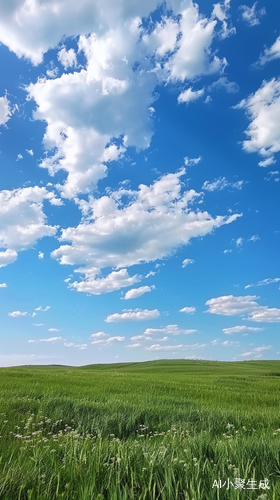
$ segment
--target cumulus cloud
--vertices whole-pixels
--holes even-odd
[[[236,93],[239,91],[239,87],[237,83],[229,81],[227,77],[223,76],[224,77],[221,77],[217,80],[207,87],[207,89],[209,92],[213,90],[219,90],[223,89],[228,93]]]
[[[8,9],[0,6],[0,41],[19,56],[28,58],[35,64],[42,62],[43,54],[69,37],[78,37],[76,50],[63,46],[58,53],[58,59],[66,70],[70,68],[76,71],[58,76],[57,69],[52,67],[47,72],[48,78],[41,78],[27,88],[28,98],[34,100],[37,107],[34,117],[46,123],[44,144],[47,155],[42,161],[40,166],[47,169],[52,176],[61,169],[67,173],[67,179],[60,187],[62,196],[70,198],[81,192],[86,192],[107,175],[107,163],[122,156],[128,147],[148,148],[153,133],[151,113],[156,85],[165,83],[189,82],[199,76],[222,72],[227,63],[225,58],[220,58],[212,48],[212,43],[217,33],[227,35],[230,31],[227,26],[229,2],[215,5],[212,17],[208,18],[200,14],[198,5],[190,0],[180,3],[176,0],[170,1],[168,13],[163,8],[160,19],[147,30],[141,22],[158,7],[158,1],[152,0],[139,2],[106,0],[102,5],[95,0],[85,0],[77,6],[73,0],[49,0],[41,3],[36,2],[31,10],[27,4],[14,4]],[[178,98],[183,102],[199,97],[204,91],[187,91]],[[78,65],[78,56],[86,60],[84,65]]]
[[[203,184],[202,189],[207,191],[212,192],[216,190],[222,190],[226,188],[235,188],[241,190],[243,186],[244,181],[230,182],[224,177],[221,177],[211,182],[206,180]]]
[[[258,63],[258,64],[262,66],[271,61],[280,58],[280,36],[278,36],[276,40],[270,48],[266,48],[263,53],[260,57]]]
[[[15,262],[17,259],[18,255],[16,251],[15,250],[7,249],[7,250],[0,252],[0,268],[8,265]]]
[[[255,93],[244,99],[240,103],[235,106],[235,109],[244,109],[251,122],[244,134],[249,138],[243,141],[243,148],[246,153],[257,153],[263,157],[265,161],[260,161],[259,165],[263,167],[267,166],[274,162],[274,154],[280,151],[280,124],[279,120],[280,108],[280,78],[274,78],[268,82],[264,80],[261,86]]]
[[[185,307],[179,310],[179,312],[182,312],[186,314],[193,314],[196,310],[196,308],[192,306],[190,307]]]
[[[44,258],[44,253],[40,251],[38,254],[38,258],[41,260],[45,259]]]
[[[184,103],[188,104],[190,102],[197,100],[204,95],[204,89],[196,90],[197,91],[192,90],[192,87],[190,87],[179,95],[178,98],[178,102],[180,103]]]
[[[55,328],[49,328],[48,331],[51,332],[59,332],[59,329]]]
[[[252,296],[237,296],[230,295],[226,296],[223,296],[211,299],[205,303],[209,306],[208,313],[229,316],[241,316],[251,312],[255,309],[260,308],[256,300],[258,297],[254,295]]]
[[[26,312],[15,311],[8,313],[8,316],[15,318],[26,316],[27,316],[28,313]]]
[[[211,299],[206,302],[209,307],[208,311],[209,313],[227,316],[243,316],[248,315],[245,319],[250,321],[257,322],[277,323],[280,322],[280,309],[276,308],[270,308],[266,306],[261,306],[256,302],[257,296],[237,296],[230,295],[228,296],[223,296]]]
[[[105,321],[109,323],[114,322],[138,321],[140,321],[154,319],[158,318],[160,314],[158,310],[157,309],[151,310],[144,309],[146,310],[137,309],[133,310],[132,309],[128,310],[125,310],[121,313],[115,313],[108,316],[105,320]]]
[[[222,27],[219,32],[218,35],[219,33],[220,38],[224,39],[236,33],[236,28],[231,25],[229,12],[231,0],[224,0],[224,2],[222,3],[218,3],[213,6],[212,18],[217,18],[222,23]]]
[[[10,103],[6,96],[2,96],[4,97],[0,97],[0,126],[6,124],[9,120],[12,114],[12,111]]]
[[[27,249],[33,246],[40,239],[46,236],[54,236],[57,230],[57,226],[51,226],[46,224],[46,217],[43,211],[43,201],[52,199],[55,194],[48,192],[46,188],[35,186],[36,187],[21,188],[9,191],[9,190],[0,191],[0,246],[8,249],[0,253],[0,267],[13,262],[17,259],[17,251]]]
[[[155,287],[153,284],[150,288],[150,286],[145,286],[129,290],[125,295],[124,298],[125,300],[137,298],[148,292],[151,292]]]
[[[196,165],[202,160],[202,156],[200,156],[196,158],[192,158],[186,157],[184,159],[184,163],[186,167],[193,167],[191,166]]]
[[[185,268],[187,265],[192,264],[195,262],[193,259],[184,259],[182,263],[182,268]]]
[[[140,184],[138,191],[128,191],[123,188],[99,199],[90,197],[88,202],[84,201],[79,205],[84,215],[84,220],[76,227],[71,227],[62,230],[60,241],[70,243],[61,246],[56,250],[50,255],[64,265],[84,265],[86,270],[110,267],[120,268],[164,258],[174,253],[177,248],[188,243],[191,238],[205,235],[215,228],[235,221],[241,214],[213,217],[207,212],[193,211],[192,207],[199,195],[193,190],[182,192],[180,178],[184,173],[184,169],[176,173],[164,175],[150,186]],[[128,276],[121,273],[113,276],[125,279],[128,285]]]
[[[196,329],[181,329],[175,324],[173,325],[167,325],[166,327],[160,328],[147,328],[144,332],[143,336],[142,341],[145,337],[144,336],[157,335],[157,334],[178,335],[188,335],[194,333],[198,332],[197,331]],[[132,340],[140,340],[140,338],[138,337],[132,337]]]
[[[255,2],[252,7],[246,6],[248,5],[243,5],[239,6],[239,8],[242,12],[242,18],[250,27],[259,25],[261,17],[266,14],[266,12],[265,8],[260,8],[258,11],[257,7],[257,3],[259,2]]]
[[[242,325],[244,326],[236,326],[228,328],[224,328],[223,331],[224,334],[228,335],[237,334],[254,333],[258,332],[263,331],[263,328],[253,327],[249,327]]]
[[[111,336],[111,337],[103,332],[98,332],[96,333],[91,335],[91,339],[93,339],[91,343],[91,344],[95,345],[98,344],[102,345],[107,346],[113,343],[123,342],[125,339],[125,337],[123,336]]]
[[[278,308],[269,308],[265,306],[260,306],[259,308],[253,311],[247,319],[251,321],[258,322],[279,323],[280,323],[280,309]]]
[[[79,282],[69,283],[68,287],[74,289],[80,292],[84,292],[95,295],[99,295],[103,293],[113,292],[122,288],[130,286],[139,281],[139,275],[130,276],[125,268],[118,271],[114,271],[109,274],[105,277],[101,278],[96,278],[96,274],[100,273],[100,269],[91,268],[89,269],[78,269],[77,271],[85,275],[85,279]]]
[[[257,286],[262,286],[280,282],[280,278],[268,278],[263,280],[262,280],[254,284],[249,284],[245,286],[245,290],[246,289]]]
[[[0,288],[7,288],[7,284],[5,283],[1,283],[0,286]]]
[[[59,61],[66,70],[69,68],[76,67],[77,65],[77,57],[75,52],[73,48],[72,48],[67,51],[66,47],[64,45],[58,53],[57,57]]]
[[[96,332],[98,333],[91,334],[91,336],[90,337],[95,340],[105,339],[105,338],[109,337],[109,335],[104,333],[105,332]]]

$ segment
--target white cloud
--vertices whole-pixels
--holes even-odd
[[[161,328],[148,328],[145,330],[143,335],[146,336],[161,334],[174,335],[187,335],[198,332],[194,329],[182,329],[178,328],[178,325],[174,324],[176,325],[169,325],[165,327]],[[136,340],[136,336],[131,339]]]
[[[17,251],[27,249],[33,246],[37,241],[45,236],[52,236],[56,234],[57,227],[46,225],[46,217],[43,211],[43,201],[52,199],[54,195],[43,187],[34,186],[36,187],[21,188],[9,191],[9,190],[0,191],[0,245],[8,250],[4,252],[0,252],[0,265],[6,265],[17,260]]]
[[[38,306],[40,307],[35,308],[35,311],[39,311],[44,312],[48,311],[50,308],[50,306],[46,306],[44,309],[42,306]]]
[[[105,321],[109,323],[114,322],[138,321],[147,320],[158,318],[160,314],[158,310],[157,309],[151,310],[146,310],[137,309],[133,310],[124,310],[121,314],[117,313],[112,314],[108,316],[105,320]]]
[[[51,68],[47,69],[46,74],[49,78],[56,78],[58,76],[59,72],[59,68],[54,65],[53,61],[51,61],[50,67]]]
[[[15,262],[17,259],[18,255],[16,251],[9,249],[6,250],[1,252],[0,253],[0,268],[8,265]],[[1,221],[0,223],[1,225]]]
[[[214,314],[229,316],[243,316],[248,315],[245,319],[250,321],[257,322],[277,323],[280,322],[280,309],[276,308],[269,308],[266,306],[261,306],[256,302],[257,296],[242,296],[236,297],[232,295],[227,296],[223,296],[211,299],[206,302],[209,307],[208,312]]]
[[[109,337],[106,342],[109,343],[122,342],[126,339],[125,338],[124,336],[111,336],[113,337]]]
[[[261,55],[259,59],[258,64],[262,66],[271,61],[280,58],[280,36],[278,36],[278,37],[271,47],[265,49],[263,55]]]
[[[45,325],[42,323],[38,323],[40,324],[33,324],[33,326],[39,327]]]
[[[7,284],[5,283],[0,283],[0,288],[7,288]]]
[[[275,163],[276,163],[276,161],[274,157],[270,157],[266,159],[259,162],[258,164],[260,167],[264,167],[265,168]]]
[[[187,265],[192,264],[195,262],[193,259],[184,259],[182,263],[182,268],[185,268]]]
[[[46,74],[51,78],[41,78],[35,83],[30,84],[27,90],[29,99],[33,99],[37,106],[34,118],[45,121],[47,127],[43,142],[49,154],[40,164],[53,175],[59,170],[67,172],[67,179],[60,188],[63,196],[71,198],[80,192],[86,192],[108,173],[106,163],[121,156],[129,146],[143,149],[149,146],[152,135],[151,111],[154,98],[153,93],[157,85],[165,82],[174,83],[192,80],[201,75],[222,72],[227,63],[225,58],[219,58],[211,48],[217,32],[226,36],[229,32],[226,22],[229,2],[220,5],[219,12],[223,14],[208,18],[200,15],[198,5],[190,0],[179,5],[177,0],[171,0],[170,5],[176,17],[164,9],[158,22],[148,31],[142,24],[142,17],[147,18],[158,6],[157,0],[146,0],[139,2],[106,0],[102,5],[95,0],[85,0],[77,6],[73,0],[49,0],[43,3],[35,3],[31,12],[26,4],[12,6],[3,13],[3,8],[0,4],[0,40],[20,57],[27,57],[35,64],[42,62],[43,53],[69,37],[78,37],[77,50],[63,46],[57,55],[64,68],[76,68],[74,72],[57,77],[56,68],[51,67]],[[78,66],[77,55],[83,55],[86,61],[85,67]],[[184,92],[178,100],[190,99]],[[217,30],[221,21],[223,30]]]
[[[32,149],[28,150],[29,149],[24,150],[31,156],[34,156],[34,153]]]
[[[230,295],[226,296],[223,296],[211,299],[205,303],[209,306],[208,313],[229,316],[241,316],[251,312],[255,309],[259,308],[258,304],[255,300],[259,297],[255,296],[237,296]]]
[[[225,328],[223,329],[223,333],[227,335],[237,334],[252,333],[263,331],[263,328],[254,327],[240,326],[234,326],[236,327]]]
[[[95,340],[105,339],[110,336],[109,335],[104,333],[105,332],[98,332],[94,334],[90,334],[92,335],[90,337]]]
[[[18,161],[22,159],[23,159],[23,155],[19,153],[17,156],[16,162],[17,161]]]
[[[196,343],[196,344],[189,345],[181,344],[173,345],[169,345],[153,344],[152,346],[145,348],[147,352],[148,351],[168,351],[185,350],[203,348],[207,346],[207,344],[200,344]]]
[[[142,344],[140,343],[136,343],[128,345],[125,347],[132,348],[137,348],[142,347]]]
[[[250,27],[255,26],[260,24],[260,19],[264,14],[265,16],[266,12],[265,8],[261,8],[257,11],[257,3],[259,2],[255,2],[251,8],[247,5],[243,5],[239,6],[239,9],[242,10],[242,18]]]
[[[232,253],[232,249],[225,249],[223,252],[224,254],[231,253]]]
[[[75,52],[73,48],[72,48],[67,51],[66,47],[64,45],[60,51],[59,51],[57,56],[59,61],[66,70],[69,68],[76,67],[77,65],[77,57]]]
[[[245,286],[245,290],[246,289],[256,286],[262,286],[280,282],[280,278],[268,278],[263,280],[262,280],[254,284],[249,284]]]
[[[38,258],[42,260],[43,258],[44,260],[44,253],[40,251],[38,254]]]
[[[257,353],[262,352],[268,350],[270,350],[272,346],[261,346],[256,348],[251,351],[241,354],[242,357],[248,357],[253,355],[256,358],[260,356],[256,356]]]
[[[149,278],[149,277],[157,275],[156,274],[156,272],[152,271],[150,271],[145,277],[145,278]]]
[[[218,80],[214,82],[209,86],[207,88],[208,91],[224,89],[228,93],[236,93],[239,91],[239,87],[237,83],[235,82],[230,82],[227,77],[223,76],[218,79]]]
[[[4,97],[0,97],[0,126],[6,124],[9,120],[12,114],[11,105],[10,107],[10,102],[5,95]]]
[[[73,288],[79,292],[84,292],[95,295],[99,295],[103,293],[113,292],[122,288],[130,286],[139,281],[140,277],[137,275],[130,277],[126,269],[122,269],[118,271],[114,271],[109,274],[103,278],[96,278],[95,276],[100,273],[100,270],[94,268],[86,269],[80,268],[82,269],[75,270],[85,275],[85,279],[79,282],[69,283],[69,288]]]
[[[62,337],[49,337],[51,338],[40,339],[39,342],[49,342],[53,343],[59,341],[59,340],[63,340]]]
[[[278,308],[269,308],[265,306],[259,306],[259,308],[258,309],[253,311],[247,319],[251,321],[258,322],[279,323],[280,323],[280,309]]]
[[[194,165],[197,165],[202,159],[202,157],[200,156],[196,158],[192,158],[186,157],[184,158],[184,162],[185,166],[190,167]]]
[[[190,307],[185,307],[179,310],[179,312],[182,312],[186,314],[193,314],[196,310],[196,308],[192,306]]]
[[[260,238],[258,235],[254,235],[252,236],[247,240],[250,241],[255,242],[261,239]]]
[[[242,188],[244,181],[230,182],[224,177],[220,177],[212,182],[208,181],[205,181],[201,189],[212,192],[216,190],[222,190],[226,188],[231,188],[242,189]]]
[[[127,292],[126,293],[124,297],[125,300],[137,298],[148,292],[150,292],[156,287],[154,286],[144,286],[134,289],[132,289]]]
[[[213,8],[212,17],[213,19],[217,18],[218,20],[222,22],[222,27],[220,31],[219,32],[220,38],[224,39],[236,33],[236,28],[232,26],[228,23],[229,15],[230,4],[231,0],[224,0],[223,4],[220,3],[214,4]]]
[[[102,345],[107,346],[113,343],[123,342],[125,339],[125,337],[123,336],[111,336],[111,337],[103,332],[98,332],[96,333],[91,335],[91,339],[93,339],[91,343],[91,344],[96,345]]]
[[[146,348],[146,351],[168,351],[166,352],[180,350],[185,346],[183,344],[171,345],[163,346],[165,345],[158,344],[154,344],[149,347]]]
[[[59,332],[59,329],[55,328],[49,328],[48,331],[51,332]]]
[[[237,341],[238,342],[232,341],[225,341],[220,344],[223,346],[231,347],[235,346],[239,346],[241,344]]]
[[[20,317],[25,316],[29,313],[26,312],[15,311],[13,312],[8,313],[8,316],[16,318]]]
[[[250,123],[245,133],[248,138],[243,143],[243,148],[245,152],[250,153],[256,152],[260,155],[264,157],[265,161],[258,162],[260,166],[264,167],[274,162],[274,154],[280,151],[280,124],[279,120],[280,108],[280,78],[276,79],[274,78],[268,82],[264,80],[260,88],[255,93],[244,99],[234,108],[237,109],[244,109],[250,121]]]
[[[243,245],[243,241],[244,241],[242,237],[240,237],[236,239],[235,243],[237,247],[241,247]]]
[[[219,59],[217,55],[212,55],[210,49],[214,35],[217,22],[216,20],[204,18],[200,16],[196,5],[191,2],[187,2],[187,5],[181,2],[181,13],[180,28],[181,36],[177,43],[177,50],[170,58],[165,65],[165,69],[169,72],[169,80],[173,81],[180,80],[178,81],[190,80],[197,76],[204,74],[209,74],[222,71],[226,64],[226,59]]]
[[[152,340],[152,338],[144,335],[135,335],[137,336],[132,336],[131,339],[133,341],[138,342]]]
[[[79,205],[84,214],[85,219],[78,226],[62,230],[61,241],[72,243],[63,245],[50,255],[62,264],[72,265],[79,264],[85,265],[87,269],[94,268],[115,267],[119,268],[156,260],[172,254],[179,247],[188,243],[191,238],[205,235],[215,228],[232,222],[242,215],[238,214],[214,217],[205,212],[191,210],[191,206],[199,195],[193,190],[182,192],[180,178],[184,173],[184,169],[176,173],[164,175],[150,186],[140,185],[138,191],[127,191],[123,189],[97,199],[90,197],[89,202],[85,201]],[[125,195],[129,200],[128,204],[124,205],[123,199]]]
[[[204,89],[202,89],[194,91],[193,92],[192,87],[190,87],[179,95],[178,98],[178,102],[180,103],[184,103],[188,104],[190,102],[197,100],[204,95]]]

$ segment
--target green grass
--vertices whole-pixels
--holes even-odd
[[[280,500],[280,362],[265,361],[230,363],[177,360],[107,365],[99,365],[76,368],[55,366],[0,369],[0,499],[7,500],[176,500],[246,499],[251,500]],[[245,489],[235,489],[237,478],[246,480]],[[259,482],[267,478],[270,489],[259,489]],[[213,487],[213,483],[219,481],[232,483],[221,488]],[[254,480],[254,489],[248,489],[247,480]]]

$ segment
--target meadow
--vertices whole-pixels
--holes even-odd
[[[95,365],[78,368],[60,366],[0,368],[0,461],[0,500],[6,500],[217,500],[280,500],[280,361],[254,361],[230,363],[181,360],[138,363]]]

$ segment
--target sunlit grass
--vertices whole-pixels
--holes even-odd
[[[0,370],[1,391],[0,440],[0,498],[5,500],[66,499],[97,500],[150,499],[177,500],[248,499],[280,499],[280,389],[280,362],[211,363],[180,361],[173,361],[77,368],[47,367],[26,367]],[[254,480],[255,489],[235,489],[237,479]],[[213,488],[214,481],[230,482],[229,487]],[[266,478],[271,489],[259,489],[259,483]]]

